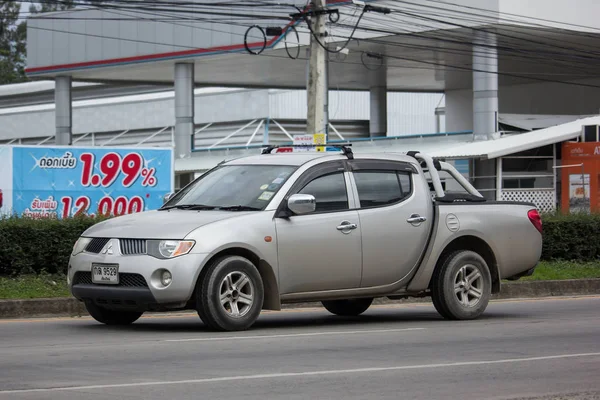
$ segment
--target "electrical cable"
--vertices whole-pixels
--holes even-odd
[[[430,49],[441,53],[456,54],[462,54],[469,55],[477,52],[474,52],[469,41],[467,41],[463,38],[451,39],[425,36],[421,34],[417,34],[409,32],[403,35],[430,41],[439,41],[463,46],[470,46],[464,50],[458,49],[447,49],[431,46],[408,45],[395,43],[388,41],[380,40],[378,43],[390,46],[395,46],[413,48]],[[557,61],[566,61],[557,57],[565,53],[547,53],[539,54],[528,50],[526,54],[524,50],[499,46],[482,46],[489,49],[502,50],[511,53],[511,56],[515,58],[520,57],[528,60],[539,59],[543,61],[557,64]],[[393,31],[378,29],[367,29],[367,31],[373,31],[378,33],[393,34],[399,34]],[[580,56],[575,55],[570,57],[579,59],[583,57],[585,61],[598,61],[599,59],[586,56]],[[568,66],[577,69],[582,65],[572,63]],[[377,42],[373,39],[365,38],[364,40],[368,42]],[[484,51],[481,56],[485,58],[489,58]],[[536,54],[539,57],[531,57]],[[512,54],[516,52],[520,54]],[[446,32],[443,33],[448,36]],[[552,58],[547,59],[548,56]]]
[[[155,42],[133,39],[124,39],[117,37],[110,37],[79,32],[70,32],[70,31],[47,28],[31,27],[30,29],[54,32],[58,33],[71,34],[81,36],[86,36],[126,41],[134,43],[151,44],[162,46],[171,46],[180,48],[183,50],[196,50],[203,49],[193,46],[180,45],[161,42]],[[283,60],[289,60],[288,55],[281,55],[264,53],[260,56]],[[343,62],[329,61],[337,64],[341,64],[361,66],[362,64],[358,62],[347,61]],[[434,68],[424,67],[410,67],[411,69],[428,70],[434,70]],[[392,65],[393,68],[407,68],[401,65]],[[303,57],[299,57],[298,60],[306,61],[309,58]]]
[[[297,53],[295,57],[292,56],[289,51],[287,39],[288,36],[286,31],[284,38],[284,44],[286,52],[290,59],[295,60],[300,56],[300,40],[298,32],[295,26],[291,25],[289,29],[294,31],[297,40],[296,45]]]
[[[304,20],[307,24],[309,30],[316,42],[325,50],[330,53],[341,53],[348,45],[352,39],[354,34],[360,23],[360,22],[366,11],[364,7],[348,39],[344,45],[334,50],[329,49],[328,47],[321,42],[317,34],[313,30],[310,22],[301,11],[301,15]]]
[[[382,55],[369,52],[361,52],[361,61],[363,66],[367,69],[371,71],[376,71],[382,68],[384,63]],[[371,68],[367,66],[367,64],[364,60],[365,56],[378,59],[381,60],[380,64],[375,68]]]
[[[262,27],[258,26],[259,25],[255,25],[246,30],[246,31],[244,35],[244,46],[247,51],[251,54],[258,55],[263,52],[266,47],[267,43],[267,38],[265,32]],[[261,33],[263,37],[263,42],[262,47],[258,52],[254,52],[249,48],[247,40],[248,34],[253,28],[254,28],[258,29]]]
[[[494,13],[507,15],[513,17],[526,18],[528,19],[546,22],[554,24],[560,24],[579,28],[592,30],[596,30],[600,31],[600,28],[587,26],[579,24],[573,24],[565,22],[533,17],[511,13],[503,12],[498,12],[472,6],[448,2],[441,0],[424,0],[431,2],[444,4],[469,9],[488,12],[494,12]],[[392,0],[403,3],[406,3],[406,1],[402,0]],[[515,21],[511,19],[507,19],[510,21]]]
[[[357,24],[352,27],[352,32],[351,36],[348,37],[348,39],[346,43],[348,43],[354,38],[354,34],[355,34],[358,28],[358,24]],[[440,63],[436,63],[424,62],[429,64],[430,65],[435,65],[452,68],[453,66],[450,64]],[[417,60],[406,57],[402,58],[403,57],[396,57],[395,58],[400,60],[405,60],[414,62],[418,63],[423,61]],[[361,53],[361,61],[363,61],[364,61],[364,57],[369,54],[367,54]],[[521,75],[517,76],[523,78],[527,79],[531,79],[531,77]],[[382,44],[389,45],[396,45],[398,44],[393,44],[388,42],[382,41],[379,42],[386,42]],[[367,38],[368,39],[361,39],[366,41],[367,42],[375,42],[371,39]],[[559,82],[557,83],[575,84],[577,83],[569,82]],[[500,47],[498,46],[493,46],[491,47],[497,49]],[[555,82],[557,81],[549,80],[543,80],[546,81]],[[217,20],[213,22],[220,23],[220,22],[221,21]],[[121,38],[113,38],[119,40],[124,40]],[[427,48],[427,46],[421,46],[421,48]],[[433,49],[433,47],[429,45],[429,49]],[[371,55],[374,53],[370,52],[366,52],[364,53],[370,53]],[[595,61],[597,61],[597,59],[589,58]],[[298,34],[297,30],[295,30],[295,34]],[[514,48],[510,49],[510,50],[514,51],[515,49]],[[471,70],[473,70],[467,67],[466,68],[466,69]],[[300,51],[301,50],[298,50],[298,56]],[[310,27],[310,23],[309,26],[309,30],[311,30]],[[185,47],[190,48],[192,47],[185,46]],[[336,52],[331,50],[330,50],[330,52]],[[504,73],[499,73],[499,75],[503,74]],[[198,49],[195,46],[194,49]],[[545,54],[546,57],[549,54]],[[68,33],[73,33],[71,32],[65,32]],[[595,85],[592,85],[591,86],[595,87]],[[200,27],[196,27],[194,28],[198,28]],[[170,45],[172,44],[168,44],[166,45]],[[394,57],[393,55],[392,57],[393,59]],[[363,66],[364,66],[364,62],[363,62]],[[425,69],[427,68],[423,68],[421,69]],[[590,86],[590,85],[586,85],[586,86]],[[313,33],[314,35],[314,32],[310,32]],[[290,58],[295,59],[291,57],[290,57]],[[264,35],[263,38],[264,40]],[[464,67],[463,70],[465,69]],[[289,53],[288,56],[289,57]]]
[[[490,32],[480,28],[468,26],[454,22],[446,21],[436,18],[427,17],[404,11],[400,10],[394,10],[398,13],[406,15],[414,18],[428,20],[433,22],[442,23],[451,26],[470,29],[477,32]],[[520,40],[527,41],[534,44],[539,45],[545,45],[545,43],[529,39],[519,38]],[[494,34],[497,36],[510,38],[514,39],[517,37],[503,33],[495,32]],[[553,46],[559,48],[566,50],[570,50],[572,49],[567,47],[555,45]],[[596,53],[596,55],[600,55],[600,53]]]

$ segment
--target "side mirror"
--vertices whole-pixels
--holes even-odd
[[[305,214],[310,213],[315,211],[316,207],[316,200],[314,196],[306,194],[296,194],[291,196],[288,200],[288,207],[293,213],[298,214]]]
[[[166,194],[163,198],[163,204],[166,204],[175,194],[175,192],[170,193]]]

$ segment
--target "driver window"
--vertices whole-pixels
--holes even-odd
[[[316,200],[316,208],[315,212],[328,212],[348,210],[349,206],[346,185],[343,171],[318,177],[311,181],[302,189],[297,193],[302,194],[309,194],[314,196]]]

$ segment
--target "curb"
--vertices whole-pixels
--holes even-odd
[[[518,283],[502,283],[501,293],[492,296],[492,300],[527,298],[538,298],[562,296],[572,296],[595,295],[600,294],[600,279],[585,279],[581,280],[541,281],[530,281]],[[82,303],[72,297],[70,298],[32,299],[10,300],[0,300],[0,319],[19,318],[77,317],[89,315]],[[391,300],[387,298],[378,298],[372,304],[394,304],[431,302],[429,297],[422,298],[410,298],[398,300]],[[315,307],[323,307],[317,301],[308,303],[302,303],[286,304],[281,308],[285,309]]]

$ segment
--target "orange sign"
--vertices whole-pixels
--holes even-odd
[[[561,178],[562,184],[561,207],[565,213],[581,211],[585,211],[600,212],[600,142],[591,142],[585,143],[567,142],[562,145],[562,158]]]
[[[582,143],[570,143],[568,142],[563,144],[563,161],[567,158],[592,157],[600,157],[600,142]]]

